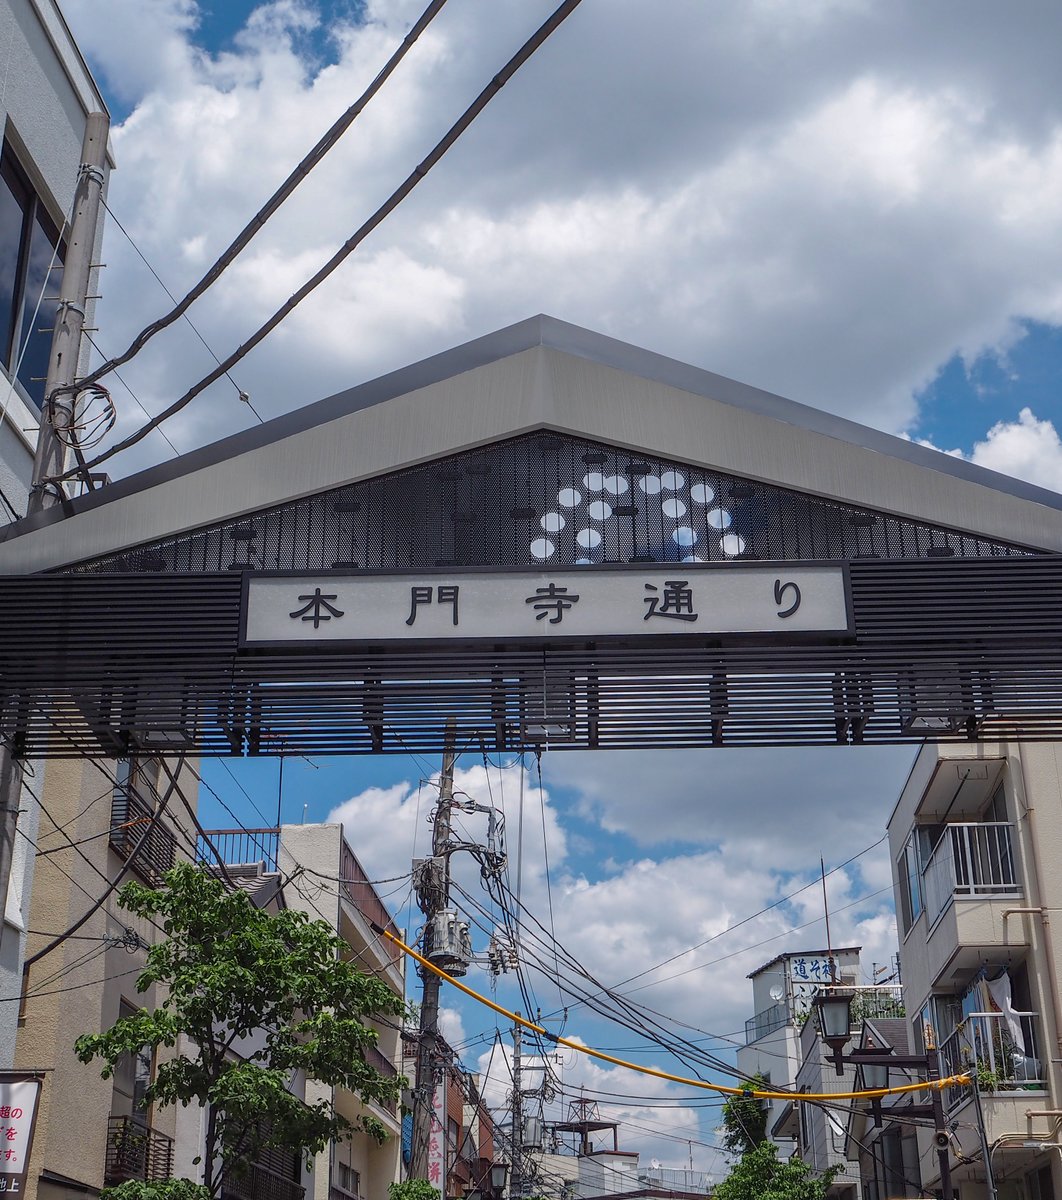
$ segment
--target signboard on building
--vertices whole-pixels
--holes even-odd
[[[244,645],[402,640],[640,637],[646,635],[848,633],[851,626],[845,570],[839,565],[745,567],[673,564],[648,568],[609,570],[530,570],[465,573],[273,575],[249,573],[245,586],[242,629]]]
[[[801,955],[789,959],[789,968],[793,1015],[799,1019],[806,1017],[810,1011],[815,993],[822,987],[834,982],[835,962],[826,956],[812,955]]]
[[[0,1193],[20,1194],[24,1192],[35,1125],[41,1082],[39,1078],[18,1074],[3,1072],[0,1076]]]
[[[447,1174],[446,1153],[446,1076],[434,1088],[432,1100],[432,1111],[430,1123],[427,1167],[429,1183],[445,1195]]]

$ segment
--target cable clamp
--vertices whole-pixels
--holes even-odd
[[[102,187],[104,182],[104,173],[101,168],[92,163],[82,162],[79,167],[79,178],[84,178],[93,182]]]
[[[84,320],[86,316],[85,308],[73,301],[65,299],[61,299],[57,306],[57,316],[70,311],[74,312]]]

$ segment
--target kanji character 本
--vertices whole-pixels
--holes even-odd
[[[319,628],[320,624],[343,616],[344,612],[329,602],[338,599],[338,594],[322,594],[320,587],[314,589],[313,593],[298,596],[299,601],[305,601],[304,607],[289,613],[289,618],[305,621],[312,621],[315,630]]]
[[[696,621],[698,616],[693,607],[693,593],[686,580],[669,580],[664,582],[662,595],[645,596],[644,600],[648,608],[642,620],[648,620],[652,617],[660,617],[690,622]],[[659,590],[655,585],[647,583],[644,586],[646,591],[655,593]]]
[[[564,612],[572,607],[579,599],[579,594],[569,594],[567,587],[559,587],[552,582],[546,587],[537,588],[535,594],[525,599],[525,604],[531,604],[536,612],[536,620],[542,621],[551,610],[554,614],[549,621],[551,625],[559,624],[562,620]]]
[[[421,605],[430,605],[433,601],[433,596],[439,605],[449,604],[451,608],[453,626],[457,626],[459,618],[458,608],[459,596],[459,585],[441,585],[434,588],[430,586],[412,586],[410,590],[411,594],[411,603],[409,615],[405,622],[407,626],[412,626],[416,620],[418,609]]]

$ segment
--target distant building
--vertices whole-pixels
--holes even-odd
[[[745,1076],[761,1075],[778,1089],[795,1088],[799,1069],[803,1060],[800,1032],[811,1010],[812,999],[818,988],[836,978],[837,982],[854,985],[859,981],[859,946],[782,953],[749,974],[753,987],[753,1016],[745,1022],[745,1044],[737,1052],[737,1068]],[[795,1133],[772,1133],[785,1105],[785,1101],[770,1101],[767,1106],[767,1136],[777,1144],[783,1156],[793,1152]]]

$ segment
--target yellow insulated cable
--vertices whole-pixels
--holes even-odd
[[[866,1098],[872,1099],[924,1090],[940,1089],[953,1086],[970,1086],[970,1075],[961,1074],[934,1080],[922,1081],[889,1088],[847,1092],[815,1093],[760,1090],[724,1085],[684,1077],[627,1061],[557,1035],[492,1001],[443,971],[389,931],[373,923],[373,928],[396,945],[423,967],[471,998],[526,1029],[545,1037],[551,1042],[583,1054],[636,1072],[695,1088],[730,1095],[762,1099],[816,1102]]]

